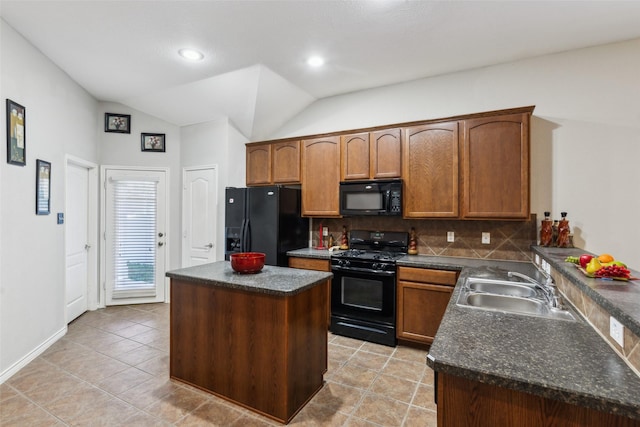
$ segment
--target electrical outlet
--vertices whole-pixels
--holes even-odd
[[[482,244],[490,244],[490,233],[488,232],[482,232]]]
[[[322,231],[323,236],[328,236],[328,227],[324,227],[323,226]]]
[[[447,242],[454,242],[455,240],[455,233],[453,231],[449,231],[448,233],[447,231]]]
[[[618,320],[611,316],[610,317],[610,336],[622,347],[624,347],[624,327]]]

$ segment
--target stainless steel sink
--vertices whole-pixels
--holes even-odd
[[[545,296],[544,292],[534,284],[504,280],[473,277],[469,277],[464,284],[457,301],[457,305],[477,309],[497,311],[534,316],[552,319],[574,321],[580,318],[569,309],[554,307]]]
[[[467,284],[470,291],[475,292],[480,292],[521,297],[538,297],[542,296],[538,292],[535,287],[524,283],[508,281],[479,278],[469,278]]]
[[[520,313],[524,313],[538,315],[542,315],[546,314],[547,310],[546,304],[540,300],[509,296],[484,293],[469,293],[466,300],[467,305],[496,310]]]

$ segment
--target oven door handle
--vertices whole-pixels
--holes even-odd
[[[349,272],[349,271],[365,273],[373,275],[395,276],[397,272],[393,271],[373,270],[364,268],[352,267],[331,266],[333,271],[338,271]]]

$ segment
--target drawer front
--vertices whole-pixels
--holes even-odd
[[[455,286],[459,272],[453,271],[419,268],[399,266],[398,269],[398,279],[406,281],[429,283],[453,286]]]
[[[330,266],[330,261],[328,260],[308,258],[290,257],[289,260],[289,267],[293,268],[313,270],[320,271],[331,271]]]

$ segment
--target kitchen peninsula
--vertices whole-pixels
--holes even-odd
[[[267,266],[258,274],[239,274],[233,271],[228,261],[212,263],[166,272],[171,279],[170,342],[170,377],[190,384],[286,424],[321,389],[327,366],[327,333],[326,329],[327,291],[332,273]]]

